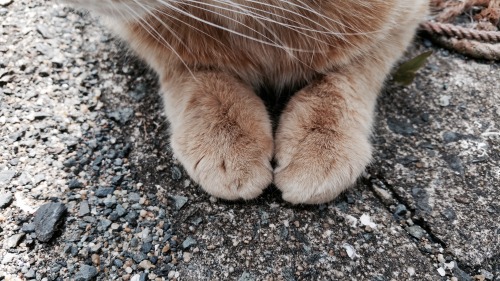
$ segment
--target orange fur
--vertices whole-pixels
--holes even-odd
[[[345,0],[341,1],[267,0],[182,0],[173,2],[158,0],[67,0],[74,4],[86,7],[104,15],[114,30],[130,43],[133,49],[159,73],[167,116],[171,124],[173,150],[193,179],[212,195],[227,199],[254,198],[273,181],[283,192],[284,199],[293,203],[320,203],[329,201],[354,183],[371,159],[370,135],[376,98],[386,75],[412,39],[414,30],[428,10],[428,0]],[[274,138],[271,129],[271,123],[263,103],[253,91],[264,86],[274,89],[277,96],[285,88],[301,84],[308,85],[293,96],[281,116]],[[273,171],[269,163],[274,155],[278,167]]]

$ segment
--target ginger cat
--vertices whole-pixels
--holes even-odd
[[[171,126],[171,143],[174,153],[192,178],[207,192],[214,196],[230,200],[255,198],[273,182],[282,192],[283,199],[292,203],[316,204],[330,201],[355,182],[370,161],[372,148],[369,141],[377,96],[392,66],[405,50],[412,39],[416,28],[428,11],[428,0],[144,0],[64,0],[69,4],[95,12],[119,35],[158,73],[166,113]],[[262,88],[271,89],[267,95],[278,97],[287,89],[297,89],[285,106],[274,133],[270,117],[262,99],[257,93]],[[274,169],[271,163],[273,159],[277,165]]]

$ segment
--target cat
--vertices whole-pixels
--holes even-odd
[[[283,199],[294,204],[318,204],[330,201],[354,184],[371,160],[372,148],[370,138],[377,96],[391,68],[409,45],[419,23],[428,12],[429,0],[153,0],[63,0],[73,6],[95,12],[145,60],[158,74],[166,114],[171,126],[171,144],[174,154],[194,181],[211,195],[228,200],[251,199],[259,196],[272,182],[281,190]],[[272,89],[266,93],[278,97],[288,89],[296,89],[282,111],[274,130],[268,109],[257,93],[261,88]]]

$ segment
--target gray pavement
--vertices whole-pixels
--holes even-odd
[[[405,87],[389,83],[380,98],[373,138],[375,148],[374,161],[357,185],[333,202],[318,206],[292,206],[282,201],[278,190],[271,188],[260,198],[249,202],[226,202],[210,197],[191,181],[171,154],[168,142],[168,128],[158,95],[155,75],[90,15],[78,14],[42,0],[0,1],[0,280],[356,280],[500,280],[500,64],[492,62],[471,60],[439,48],[422,38],[417,39],[406,58],[430,49],[435,52],[412,85]],[[53,226],[35,210],[46,202],[61,202],[67,209]],[[54,228],[48,243],[41,235],[42,227]]]

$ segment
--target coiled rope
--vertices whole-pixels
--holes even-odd
[[[444,47],[475,58],[494,60],[500,60],[500,0],[465,0],[461,1],[431,0],[431,9],[438,12],[432,19],[419,25],[421,30],[431,35],[431,39]],[[473,19],[477,21],[473,24],[476,28],[467,28],[450,23],[463,14],[469,12],[474,9],[474,14]]]

